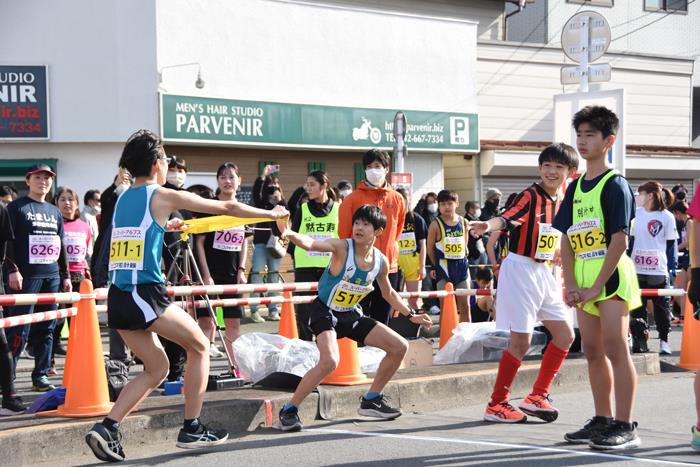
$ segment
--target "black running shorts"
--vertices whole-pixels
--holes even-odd
[[[324,331],[335,330],[338,338],[347,337],[359,343],[364,343],[364,339],[377,324],[376,320],[366,317],[356,310],[345,312],[334,312],[317,298],[310,305],[311,310],[308,324],[313,333],[317,336]]]
[[[145,330],[157,319],[162,315],[170,304],[165,286],[161,283],[155,284],[143,284],[135,286],[131,292],[124,291],[112,284],[108,291],[108,324],[110,328],[128,330]]]

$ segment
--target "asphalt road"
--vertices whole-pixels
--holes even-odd
[[[636,415],[639,425],[642,447],[620,453],[601,453],[592,451],[586,446],[569,445],[563,442],[562,433],[579,427],[593,413],[591,396],[587,388],[582,387],[564,394],[554,394],[555,404],[562,411],[559,420],[551,424],[536,422],[514,425],[495,425],[482,422],[483,405],[468,406],[458,410],[427,413],[409,413],[392,422],[349,420],[309,423],[304,431],[294,434],[284,433],[271,429],[262,429],[209,450],[185,451],[175,448],[174,444],[142,445],[149,438],[146,432],[141,440],[124,439],[127,461],[122,465],[212,466],[402,466],[512,465],[569,466],[605,464],[617,466],[648,465],[700,465],[700,454],[689,447],[690,429],[695,420],[691,373],[683,372],[640,378]],[[50,465],[92,465],[95,461],[85,445],[76,447],[76,456]]]

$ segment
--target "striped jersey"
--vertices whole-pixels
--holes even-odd
[[[163,278],[160,266],[162,251],[164,232],[163,226],[159,225],[152,216],[151,207],[152,196],[160,186],[156,184],[149,184],[127,190],[119,197],[115,206],[112,224],[112,235],[110,241],[110,256],[109,260],[110,282],[122,290],[128,292],[133,291],[133,285],[157,283],[163,283]]]
[[[509,234],[509,251],[522,256],[526,256],[534,259],[540,234],[540,224],[551,224],[559,207],[560,201],[552,198],[539,184],[535,183],[518,195],[511,207],[500,216],[505,219],[508,225]]]

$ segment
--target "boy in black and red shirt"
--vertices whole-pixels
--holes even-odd
[[[562,196],[561,188],[564,182],[578,167],[578,156],[572,147],[558,142],[545,148],[539,156],[540,181],[519,194],[512,206],[499,216],[484,222],[470,223],[472,235],[481,235],[493,230],[508,229],[510,234],[509,252],[500,267],[498,298],[496,302],[496,328],[511,331],[510,345],[501,358],[496,382],[484,416],[485,421],[505,423],[524,422],[527,414],[549,422],[556,420],[559,411],[550,404],[549,391],[554,378],[564,362],[574,337],[569,310],[563,302],[561,288],[557,286],[551,267],[562,234],[551,227]],[[543,357],[539,374],[531,392],[516,409],[508,402],[508,394],[524,356],[528,351],[535,324],[541,321],[554,337]]]

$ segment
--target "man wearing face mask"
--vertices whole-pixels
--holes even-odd
[[[398,241],[402,232],[406,213],[406,207],[403,197],[393,189],[386,179],[390,169],[391,159],[387,152],[373,148],[365,153],[362,160],[365,171],[365,179],[359,183],[356,190],[351,193],[345,198],[340,206],[338,234],[341,239],[350,238],[352,234],[352,218],[355,211],[365,204],[377,206],[381,209],[387,219],[386,227],[383,232],[377,239],[374,246],[380,250],[387,258],[389,262],[389,279],[393,288],[397,289],[399,280],[398,265],[398,258],[399,254]],[[388,325],[391,310],[391,306],[382,298],[380,289],[375,280],[373,286],[375,290],[365,297],[360,303],[365,314],[379,322]]]
[[[499,207],[500,201],[502,197],[502,192],[496,188],[488,188],[486,196],[486,200],[478,220],[486,221],[499,215]]]
[[[342,180],[338,182],[337,187],[336,187],[340,196],[341,201],[351,194],[353,190],[352,184],[348,181],[346,180]]]
[[[481,237],[478,238],[470,235],[468,239],[468,259],[470,266],[471,277],[476,277],[477,265],[484,265],[488,263],[488,259],[484,243]],[[465,216],[468,221],[478,221],[482,213],[480,205],[477,201],[468,201],[465,205]]]

